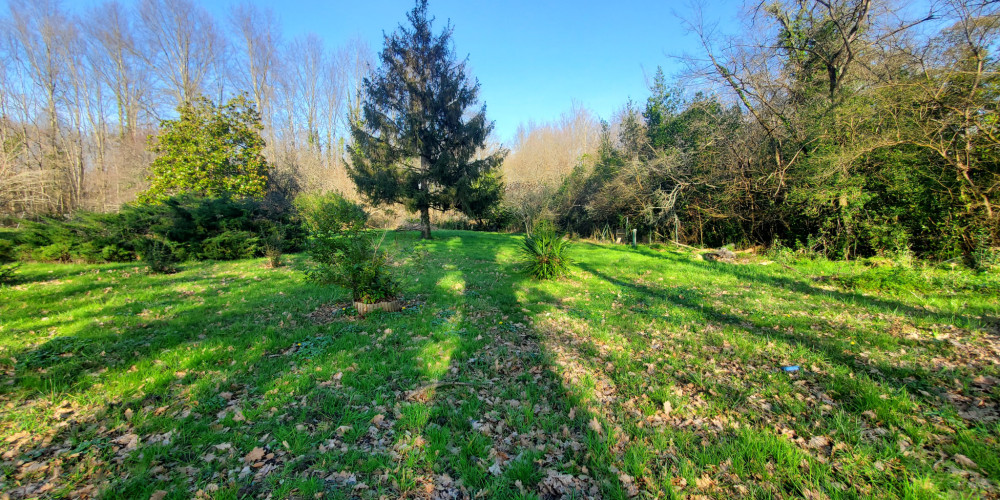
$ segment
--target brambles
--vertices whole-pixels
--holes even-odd
[[[551,279],[566,274],[571,262],[567,255],[569,241],[556,233],[554,226],[548,222],[543,222],[538,225],[532,235],[525,237],[521,250],[527,259],[526,266],[527,272],[537,279]]]

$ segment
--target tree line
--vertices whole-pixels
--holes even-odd
[[[872,0],[785,0],[758,4],[746,16],[742,31],[732,38],[720,37],[695,17],[688,25],[701,39],[703,52],[685,58],[687,70],[674,81],[657,72],[645,103],[628,102],[614,120],[602,123],[599,141],[561,181],[549,183],[530,212],[555,219],[564,230],[590,237],[633,228],[646,239],[715,246],[730,244],[791,246],[838,258],[874,255],[912,255],[941,259],[970,258],[1000,243],[1000,131],[998,62],[996,56],[1000,31],[1000,3],[984,1],[935,3],[930,11],[912,13],[894,4]],[[510,160],[530,164],[537,155],[515,150]],[[509,210],[525,212],[523,198]]]
[[[343,146],[349,134],[348,112],[358,107],[356,96],[373,58],[371,50],[359,39],[331,49],[315,34],[285,40],[273,12],[251,4],[234,5],[224,19],[217,19],[191,0],[141,0],[128,6],[113,0],[75,14],[54,0],[10,0],[0,23],[0,210],[6,214],[65,213],[78,209],[113,210],[145,189],[148,170],[153,158],[148,138],[158,132],[162,120],[177,116],[177,109],[204,97],[220,105],[244,92],[260,115],[272,183],[295,189],[351,189],[343,163]]]

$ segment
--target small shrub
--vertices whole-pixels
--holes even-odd
[[[218,235],[204,240],[201,246],[200,258],[210,260],[230,260],[245,259],[255,257],[259,249],[259,239],[251,233],[246,231],[226,231]]]
[[[15,272],[20,266],[20,264],[6,264],[0,265],[0,285],[5,285],[14,283],[16,280]]]
[[[282,256],[283,258],[283,253],[280,247],[276,246],[272,246],[266,245],[265,247],[264,254],[267,259],[267,264],[269,268],[277,268],[283,266]]]
[[[322,195],[305,195],[296,199],[296,204],[309,232],[308,252],[315,265],[307,272],[310,279],[316,282],[341,286],[351,291],[354,301],[373,303],[396,299],[400,285],[392,274],[389,255],[381,248],[385,232],[379,238],[365,229],[367,215],[361,207],[336,193],[327,193]]]
[[[537,279],[551,279],[567,273],[571,262],[566,254],[569,247],[569,241],[557,234],[553,225],[548,222],[543,222],[536,227],[532,235],[526,236],[521,250],[527,259],[526,266],[526,271]]]
[[[16,257],[17,254],[14,242],[8,240],[0,239],[0,264],[12,262],[18,259]]]
[[[353,300],[369,304],[396,299],[399,291],[399,282],[393,275],[388,254],[380,248],[384,239],[385,233],[379,238],[368,232],[359,230],[334,237],[321,238],[322,243],[311,247],[310,254],[318,264],[307,273],[313,281],[338,285],[351,291]]]
[[[140,243],[141,247],[140,254],[144,263],[149,266],[151,272],[159,274],[170,274],[177,271],[177,265],[181,260],[175,248],[176,245],[168,241],[152,238],[145,238]]]
[[[267,258],[267,264],[269,268],[277,268],[282,266],[282,259],[285,243],[284,239],[285,235],[278,227],[271,225],[262,229],[259,240],[263,249],[264,256]]]
[[[71,250],[72,248],[69,243],[54,243],[36,249],[32,254],[34,260],[45,262],[69,262],[72,258]]]

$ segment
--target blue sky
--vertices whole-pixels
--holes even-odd
[[[496,122],[496,132],[505,143],[512,138],[519,124],[532,120],[539,122],[552,120],[571,108],[574,100],[606,119],[630,97],[640,102],[647,96],[647,81],[661,64],[668,73],[677,66],[668,56],[698,49],[695,37],[686,34],[675,14],[684,14],[690,10],[686,2],[621,0],[616,2],[588,0],[576,1],[513,0],[495,1],[471,0],[429,0],[429,12],[436,17],[435,28],[440,29],[448,19],[454,25],[454,44],[459,55],[468,55],[471,69],[482,85],[480,98],[486,102],[488,117]],[[313,32],[335,47],[354,35],[364,38],[376,52],[382,48],[382,33],[394,30],[413,6],[413,0],[354,0],[350,1],[292,0],[281,2],[258,2],[272,8],[280,19],[287,39]],[[730,0],[705,7],[707,18],[731,18],[743,3]],[[231,3],[227,0],[213,0],[204,4],[222,20]]]
[[[660,64],[670,75],[680,65],[668,56],[699,50],[695,36],[685,33],[676,14],[685,15],[692,10],[688,2],[620,0],[616,2],[588,0],[572,1],[509,0],[497,1],[467,0],[429,0],[429,12],[438,19],[434,25],[438,31],[448,19],[453,23],[456,53],[469,56],[471,72],[482,83],[481,98],[486,102],[488,118],[495,120],[499,138],[508,143],[520,123],[550,121],[571,108],[574,100],[603,118],[608,118],[631,97],[641,103],[647,95],[647,82]],[[330,48],[340,46],[351,37],[360,36],[376,51],[382,48],[382,32],[394,30],[413,6],[413,0],[287,0],[279,2],[257,1],[258,5],[270,7],[281,21],[286,40],[312,32],[324,39]],[[707,20],[731,20],[742,6],[741,0],[715,0],[702,4]],[[200,1],[220,22],[226,19],[232,0],[204,0]],[[70,5],[91,5],[97,1],[77,0]]]

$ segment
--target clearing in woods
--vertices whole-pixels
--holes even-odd
[[[306,283],[296,255],[285,268],[265,269],[261,260],[184,264],[177,275],[150,275],[139,265],[25,265],[18,285],[0,288],[0,489],[13,497],[99,495],[110,498],[273,497],[375,498],[484,496],[490,498],[769,497],[880,497],[995,496],[1000,478],[1000,374],[997,317],[1000,282],[995,273],[868,267],[862,264],[751,257],[739,263],[706,262],[687,252],[576,243],[572,274],[554,282],[536,282],[518,272],[520,236],[439,230],[434,241],[418,241],[416,233],[394,233],[408,307],[399,313],[351,317],[344,291]]]

